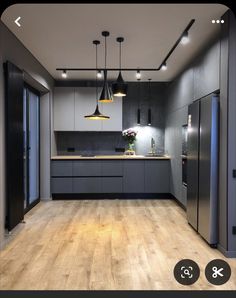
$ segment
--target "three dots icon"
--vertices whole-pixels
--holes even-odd
[[[212,20],[211,22],[214,24],[217,23],[218,24],[222,23],[223,25],[224,21],[222,18],[222,20],[218,20],[217,18],[217,20],[213,19]]]

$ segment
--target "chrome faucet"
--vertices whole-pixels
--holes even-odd
[[[156,148],[155,143],[155,141],[152,136],[151,141],[151,152],[152,154],[156,154],[156,149],[155,146]]]

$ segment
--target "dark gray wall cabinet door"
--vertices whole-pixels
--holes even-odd
[[[72,178],[70,177],[63,178],[61,177],[53,177],[51,180],[51,185],[52,193],[57,194],[63,193],[61,194],[73,193],[72,184]]]
[[[55,177],[64,176],[72,176],[72,161],[52,161],[51,166],[51,176]]]
[[[100,193],[102,192],[102,188],[101,177],[81,177],[79,178],[73,178],[73,193]]]
[[[101,176],[101,161],[95,161],[87,160],[85,161],[74,161],[73,164],[73,176]]]
[[[220,60],[220,44],[221,43],[217,42],[209,48],[209,50],[201,56],[197,63],[197,64],[194,68],[194,100],[200,99],[200,98],[205,96],[219,89],[219,82]]]
[[[151,160],[149,161],[145,161],[145,193],[169,193],[170,191],[169,183],[170,177],[169,161],[162,160],[160,161],[155,161]]]
[[[128,161],[124,161],[124,172],[123,189],[124,193],[144,193],[144,161],[141,161],[132,160]]]

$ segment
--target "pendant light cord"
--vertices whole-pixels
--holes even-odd
[[[105,38],[105,69],[106,71],[106,67],[107,53],[107,48],[106,35]]]
[[[97,73],[98,69],[97,65],[98,63],[97,62],[98,58],[97,49],[97,43],[96,46],[96,102],[98,105],[98,93],[97,78]]]
[[[120,73],[121,71],[121,41],[119,44],[119,63]]]

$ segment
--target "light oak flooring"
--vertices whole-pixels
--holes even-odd
[[[42,202],[30,211],[25,218],[27,224],[21,224],[21,229],[8,245],[0,254],[0,289],[15,290],[111,290],[135,290],[214,289],[236,289],[236,259],[225,259],[218,250],[210,248],[192,228],[187,224],[185,212],[174,202],[169,200],[84,200],[82,201],[54,201]],[[208,283],[204,274],[204,268],[209,261],[216,258],[221,258],[228,261],[232,269],[232,276],[229,282],[222,286],[213,286]],[[173,269],[176,263],[182,258],[189,258],[194,260],[199,264],[201,271],[200,279],[192,286],[183,286],[177,283],[173,276]]]

